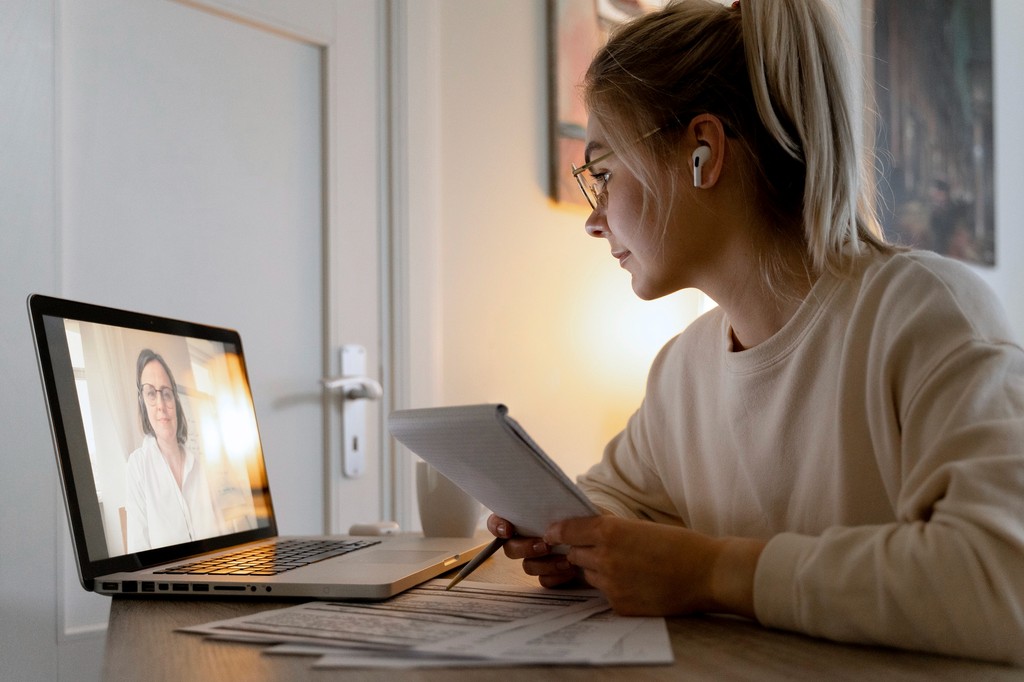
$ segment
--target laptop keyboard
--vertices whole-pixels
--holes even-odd
[[[319,540],[285,539],[272,544],[173,567],[155,572],[162,574],[197,575],[234,575],[271,576],[380,543],[380,540]]]

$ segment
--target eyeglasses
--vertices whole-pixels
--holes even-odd
[[[614,155],[615,151],[611,151],[578,167],[571,163],[572,174],[592,209],[596,210],[598,206],[602,204],[606,197],[606,187],[611,176],[610,172],[593,175],[594,183],[587,184],[582,174],[595,165]],[[636,144],[648,138],[661,131],[663,127],[658,127],[643,135],[633,142]]]
[[[162,399],[165,404],[173,403],[174,397],[173,390],[169,387],[163,387],[159,389],[150,384],[143,384],[140,390],[140,392],[146,403],[151,406],[156,405],[158,396]]]
[[[611,174],[607,172],[592,176],[594,181],[593,183],[587,184],[584,179],[583,173],[596,164],[612,156],[615,152],[609,152],[577,168],[575,164],[571,164],[573,176],[577,182],[580,188],[592,209],[596,209],[603,201],[607,184]]]

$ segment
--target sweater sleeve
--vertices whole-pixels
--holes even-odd
[[[757,567],[754,590],[756,615],[763,624],[843,641],[869,643],[1024,664],[1024,354],[1019,347],[973,327],[960,334],[928,325],[961,324],[932,310],[927,322],[915,327],[909,313],[902,326],[919,336],[915,343],[904,334],[881,345],[907,361],[889,362],[879,383],[891,398],[898,432],[892,485],[896,502],[897,521],[880,525],[830,528],[817,537],[790,533],[777,534],[767,545]],[[968,339],[940,352],[922,352],[921,345],[943,345],[947,338]],[[869,420],[867,427],[881,432],[885,427]]]

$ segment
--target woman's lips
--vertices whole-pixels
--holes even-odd
[[[617,251],[610,254],[619,261],[620,267],[624,265],[625,260],[629,257],[630,253],[629,251]]]

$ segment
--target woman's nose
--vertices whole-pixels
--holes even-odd
[[[593,209],[585,224],[585,228],[588,235],[598,238],[604,237],[606,232],[606,224],[603,212],[598,209]]]

